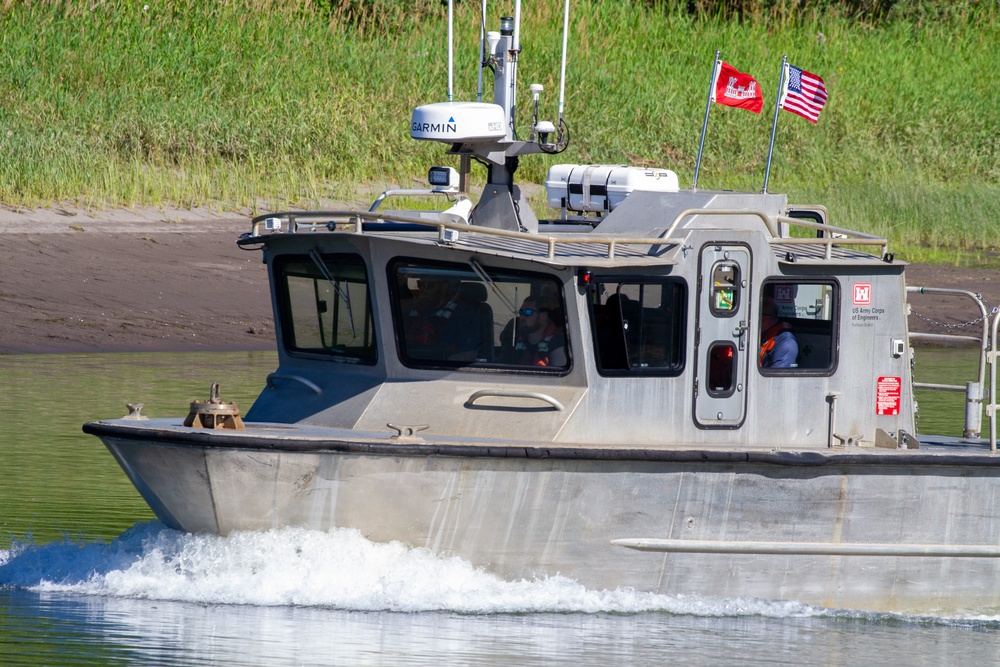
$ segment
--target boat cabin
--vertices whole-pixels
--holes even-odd
[[[905,446],[914,428],[902,265],[885,252],[885,240],[829,225],[822,207],[790,207],[784,195],[672,190],[631,190],[601,216],[572,219],[566,209],[533,232],[489,228],[414,214],[293,213],[259,218],[241,244],[262,246],[270,273],[281,364],[246,417],[250,421],[301,423],[435,436],[485,433],[495,440],[609,445],[822,448],[841,446]],[[793,341],[776,364],[764,349],[782,335]]]

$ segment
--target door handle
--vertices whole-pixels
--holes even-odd
[[[738,339],[738,349],[742,351],[745,349],[745,335],[749,328],[747,321],[741,320],[738,325],[733,331],[732,335]]]

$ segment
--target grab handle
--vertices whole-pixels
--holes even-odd
[[[474,405],[478,399],[485,397],[520,398],[531,399],[541,401],[549,405],[557,411],[565,411],[565,406],[553,397],[541,393],[521,391],[489,390],[481,390],[472,394],[466,403],[466,406],[470,407]]]

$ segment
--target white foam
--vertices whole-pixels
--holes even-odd
[[[372,543],[353,530],[323,532],[291,528],[262,532],[240,532],[225,537],[185,534],[154,523],[138,524],[111,543],[65,541],[43,545],[14,545],[9,552],[0,552],[0,585],[38,590],[143,599],[216,604],[323,607],[352,610],[434,611],[443,610],[465,613],[597,612],[634,613],[652,611],[709,616],[749,615],[774,617],[811,616],[826,612],[799,603],[657,595],[625,589],[594,591],[560,575],[535,580],[505,581],[458,558],[445,558],[397,543]]]

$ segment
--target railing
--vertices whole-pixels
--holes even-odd
[[[553,260],[557,245],[604,245],[607,249],[605,255],[606,259],[614,259],[616,246],[657,246],[681,244],[684,238],[673,238],[685,219],[695,216],[714,217],[750,216],[759,218],[770,235],[772,243],[825,246],[825,257],[830,260],[833,247],[839,245],[858,245],[879,246],[881,255],[885,256],[888,242],[884,238],[847,229],[784,216],[776,216],[773,221],[765,212],[749,209],[688,209],[678,214],[664,233],[657,237],[623,237],[599,236],[592,234],[557,235],[536,234],[468,225],[439,219],[436,212],[427,212],[431,217],[422,217],[419,213],[411,215],[398,213],[388,215],[370,212],[336,210],[326,211],[289,212],[258,216],[253,219],[250,238],[262,237],[261,225],[268,231],[280,231],[285,224],[289,233],[298,233],[302,231],[334,231],[338,229],[352,229],[357,233],[364,233],[364,223],[381,222],[420,226],[438,230],[438,242],[445,244],[454,243],[462,232],[515,239],[546,245],[546,257]],[[781,237],[774,222],[827,232],[823,237],[813,238]]]
[[[824,237],[802,238],[784,237],[771,241],[783,244],[806,245],[825,245],[825,259],[831,259],[833,247],[841,245],[878,246],[880,250],[879,257],[886,257],[888,250],[888,241],[883,237],[834,226],[824,223],[818,223],[806,220],[784,216],[777,216],[778,222],[800,227],[824,232]]]
[[[1000,314],[994,314],[992,326],[991,345],[991,349],[988,354],[991,370],[991,376],[989,402],[986,407],[990,422],[990,445],[991,451],[996,451],[997,441],[997,435],[998,407],[1000,405],[997,401],[997,367],[1000,360],[1000,352],[997,347],[998,341],[998,325],[1000,325]]]
[[[306,212],[282,213],[260,216],[252,220],[251,239],[262,236],[260,228],[262,224],[268,230],[276,231],[287,222],[288,232],[350,230],[360,234],[365,232],[364,226],[365,222],[386,222],[427,227],[429,231],[437,230],[439,242],[443,244],[455,243],[461,233],[473,233],[513,239],[545,245],[548,259],[554,259],[556,245],[603,245],[607,248],[605,257],[614,260],[616,247],[633,245],[650,246],[670,245],[675,242],[663,237],[612,237],[592,235],[560,236],[528,233],[468,225],[412,215],[394,214],[388,216],[372,212],[344,211],[310,211]]]
[[[880,256],[886,256],[888,243],[885,238],[844,228],[781,215],[775,216],[775,221],[797,227],[825,232],[823,237],[796,237],[782,236],[775,227],[771,219],[761,211],[745,209],[687,209],[678,214],[663,237],[670,239],[685,218],[696,216],[730,216],[747,215],[759,217],[771,236],[770,243],[798,245],[821,245],[825,247],[825,259],[832,259],[832,248],[839,245],[880,246]]]
[[[979,308],[980,317],[961,326],[966,327],[981,323],[981,335],[927,333],[909,332],[909,339],[945,343],[977,344],[979,348],[978,380],[967,382],[965,386],[933,383],[913,382],[913,388],[943,391],[964,392],[966,397],[966,410],[964,428],[964,437],[980,437],[984,398],[986,367],[989,363],[991,371],[991,383],[986,410],[990,423],[990,451],[996,451],[996,428],[997,410],[996,406],[997,324],[1000,319],[996,309],[988,310],[981,295],[965,290],[908,286],[907,293],[934,294],[950,297],[962,297],[971,299]],[[990,330],[992,317],[992,339]]]

